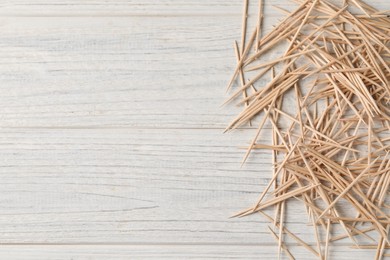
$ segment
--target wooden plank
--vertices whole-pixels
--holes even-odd
[[[116,0],[112,1],[90,0],[79,1],[75,0],[36,0],[32,1],[22,0],[16,0],[2,5],[0,12],[2,16],[84,16],[136,16],[140,15],[147,16],[204,16],[212,16],[216,15],[225,16],[241,16],[242,1],[228,1],[218,0],[214,1],[200,0],[161,0],[157,1],[149,0],[142,1],[138,0]],[[283,5],[293,7],[295,4],[291,2]]]
[[[225,99],[224,88],[234,63],[234,54],[231,46],[234,28],[239,29],[238,19],[228,19],[212,17],[208,20],[193,17],[185,18],[144,18],[140,17],[122,18],[45,18],[18,18],[3,18],[2,36],[0,38],[0,85],[1,91],[0,102],[1,126],[6,127],[164,127],[223,128],[238,109],[232,108],[219,108]]]
[[[227,17],[211,16],[206,19],[194,17],[75,17],[71,19],[58,17],[8,17],[2,19],[0,43],[0,84],[1,92],[0,101],[1,127],[118,127],[205,128],[224,128],[240,110],[232,105],[221,108],[220,106],[228,96],[224,92],[224,88],[233,70],[235,62],[232,45],[240,31],[240,16]],[[279,53],[271,53],[268,58],[278,57]],[[276,22],[277,17],[266,20],[271,23]]]
[[[16,245],[0,246],[0,257],[7,259],[20,260],[41,260],[48,259],[65,260],[72,259],[74,260],[87,259],[101,260],[112,259],[185,259],[256,259],[262,258],[277,259],[277,250],[264,245],[249,245],[245,246],[229,245],[165,245]],[[351,249],[344,247],[335,247],[331,255],[332,259],[348,260],[353,259],[361,260],[366,259],[373,259],[374,255],[374,250],[357,250],[351,251]],[[314,257],[294,247],[296,259],[303,260],[312,260]],[[285,256],[280,259],[288,259]]]
[[[255,162],[251,156],[246,166],[240,170],[239,163],[244,152],[237,149],[236,143],[244,143],[242,135],[223,135],[216,129],[23,129],[2,129],[0,133],[0,166],[1,181],[0,244],[17,243],[126,243],[147,244],[172,243],[233,244],[238,245],[259,244],[272,246],[273,242],[267,230],[269,222],[260,216],[252,216],[244,218],[228,218],[235,213],[254,204],[270,177],[270,153],[257,151]],[[307,242],[314,243],[313,229],[308,226],[309,220],[301,217],[304,210],[302,203],[292,201],[287,210],[287,223],[290,229]]]
[[[202,0],[161,0],[157,1],[149,0],[114,0],[109,2],[100,0],[85,0],[81,1],[75,0],[35,0],[31,1],[25,0],[14,0],[1,4],[0,12],[1,16],[25,16],[29,17],[38,16],[49,16],[53,17],[70,16],[159,16],[213,16],[217,15],[222,16],[241,16],[242,1],[230,1],[216,0],[212,1]],[[265,3],[265,8],[266,19],[279,13],[269,7],[273,4],[279,5],[288,10],[297,6],[293,1],[284,1],[270,0]],[[386,7],[386,3],[381,0],[370,0],[370,4],[379,8]],[[257,14],[256,8],[249,8],[253,15]],[[251,6],[256,6],[258,1],[250,1]]]
[[[257,169],[268,165],[269,155],[258,154],[265,159],[250,163],[243,169],[239,170],[239,162],[242,155],[233,142],[238,136],[222,136],[219,130],[151,130],[76,129],[72,130],[58,129],[22,129],[8,131],[2,130],[0,136],[0,168],[2,183],[1,190],[0,211],[0,243],[11,243],[118,242],[156,243],[163,242],[235,243],[242,244],[255,241],[266,241],[266,230],[264,225],[258,224],[265,221],[257,217],[245,219],[228,219],[231,215],[254,201],[262,188],[265,175],[259,173]]]

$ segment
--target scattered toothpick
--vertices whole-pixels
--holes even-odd
[[[256,24],[250,38],[246,41],[248,22],[248,0],[244,0],[240,47],[237,41],[234,46],[237,62],[233,75],[228,83],[228,89],[232,88],[238,76],[240,85],[225,103],[237,101],[237,105],[244,105],[243,110],[227,127],[226,132],[256,122],[257,130],[244,155],[243,164],[256,148],[272,152],[272,177],[255,204],[235,215],[240,217],[260,213],[272,223],[271,234],[277,241],[279,259],[283,253],[294,260],[293,251],[286,242],[285,237],[290,237],[320,259],[329,259],[334,241],[349,238],[356,248],[371,248],[376,250],[375,260],[387,257],[385,249],[389,248],[390,208],[388,197],[390,185],[390,108],[390,24],[389,11],[379,11],[360,0],[342,1],[337,5],[327,0],[291,0],[299,5],[293,12],[277,7],[286,17],[268,33],[262,36],[264,1],[258,1]],[[290,201],[302,202],[307,213],[309,225],[313,226],[314,239],[308,243],[299,238],[288,227],[288,205]],[[288,47],[277,57],[265,61],[266,53],[283,47],[284,42]],[[262,211],[273,208],[275,212],[274,219]],[[366,239],[370,244],[361,244],[360,239]],[[271,130],[269,138],[266,134],[269,125]],[[245,80],[245,76],[251,73],[250,80]],[[349,214],[340,209],[347,207]]]

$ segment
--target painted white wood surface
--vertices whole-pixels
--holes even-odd
[[[212,258],[271,259],[277,256],[276,245],[267,231],[268,222],[259,216],[237,219],[228,219],[232,214],[253,203],[269,178],[270,155],[260,152],[240,169],[243,151],[237,148],[248,142],[252,133],[245,131],[222,135],[222,130],[237,111],[233,106],[219,108],[225,97],[224,88],[234,66],[233,39],[239,39],[240,32],[242,1],[204,1],[165,0],[161,1],[45,0],[15,0],[0,2],[0,215],[0,259],[47,259]],[[301,237],[313,242],[312,233],[301,216],[302,208],[292,206],[287,220]],[[371,259],[374,253],[368,250],[350,250],[347,244],[340,244],[334,247],[335,259]],[[279,14],[270,8],[271,4],[294,5],[274,0],[266,2],[267,24],[275,23]],[[297,259],[312,259],[312,254],[297,248]],[[380,0],[370,2],[383,9],[389,9],[389,3]]]
[[[3,259],[28,260],[40,260],[44,259],[57,260],[82,259],[95,260],[104,260],[111,259],[115,260],[130,259],[277,259],[277,256],[271,246],[258,244],[254,245],[218,245],[214,244],[202,245],[180,245],[176,244],[172,245],[163,245],[158,245],[41,245],[37,246],[25,245],[11,245],[0,247],[0,257]],[[362,250],[351,254],[351,249],[346,249],[338,247],[333,249],[330,258],[339,260],[362,259],[372,259],[371,255],[364,250]],[[296,259],[311,260],[314,258],[301,249],[295,253]]]

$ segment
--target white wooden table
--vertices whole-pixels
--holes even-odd
[[[270,155],[260,152],[241,169],[240,162],[244,153],[238,147],[247,143],[252,133],[238,130],[235,134],[222,134],[223,129],[238,110],[231,106],[219,108],[225,98],[225,86],[234,66],[233,40],[240,38],[242,1],[206,0],[1,0],[0,5],[0,226],[0,259],[170,259],[207,258],[276,259],[278,247],[266,228],[269,222],[257,215],[241,219],[228,219],[232,214],[253,204],[270,174]],[[371,259],[375,253],[367,250],[351,250],[346,243],[333,247],[335,259]],[[297,234],[310,240],[313,234],[305,225],[301,208],[291,208],[288,221],[300,228]],[[280,15],[270,5],[292,6],[286,1],[266,1],[265,14],[270,26]],[[297,249],[297,259],[313,259],[312,255],[303,249]],[[387,0],[372,0],[371,4],[389,10]]]

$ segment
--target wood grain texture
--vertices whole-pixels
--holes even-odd
[[[0,257],[15,260],[40,260],[44,259],[59,260],[82,260],[86,259],[101,260],[111,259],[115,260],[124,259],[277,259],[277,252],[268,245],[215,245],[180,245],[177,244],[173,245],[32,245],[10,245],[0,247]],[[344,260],[352,259],[349,248],[334,248],[331,257],[335,259]],[[303,251],[297,250],[296,255],[297,259],[304,260],[313,260],[312,256]],[[372,259],[372,254],[366,250],[359,250],[358,255],[359,258],[355,257],[354,259]]]
[[[223,18],[211,18],[211,22],[204,19],[194,18],[145,18],[141,17],[123,18],[51,18],[48,25],[48,18],[21,18],[5,18],[0,42],[1,50],[0,58],[2,102],[0,110],[2,126],[35,127],[172,127],[180,128],[221,127],[226,126],[226,115],[233,110],[220,108],[225,96],[223,87],[229,74],[226,63],[226,53],[230,53],[232,34],[217,38],[213,34],[221,35],[233,27],[239,28],[233,21],[225,22]],[[200,66],[207,59],[208,63]]]
[[[254,202],[270,175],[270,154],[258,152],[242,169],[240,163],[244,152],[237,147],[247,144],[252,134],[241,130],[234,134],[222,134],[222,130],[238,111],[234,106],[220,107],[225,98],[224,89],[234,66],[233,40],[240,37],[241,1],[204,1],[164,0],[160,1],[42,0],[14,0],[0,3],[0,183],[0,259],[128,259],[239,258],[243,259],[276,258],[276,245],[267,231],[268,222],[259,216],[237,219],[228,219],[232,214]],[[312,231],[301,217],[302,209],[293,205],[289,210],[288,221],[301,237],[313,242]],[[371,259],[374,253],[368,250],[351,251],[345,243],[335,246],[335,259]],[[269,5],[281,3],[274,0],[266,4],[267,23],[277,22],[278,14]],[[298,248],[297,259],[312,259],[310,254]],[[388,3],[376,0],[372,4],[389,10]],[[287,8],[294,5],[282,3]]]
[[[241,1],[229,1],[217,0],[212,2],[205,0],[161,0],[157,1],[149,0],[142,1],[138,0],[114,0],[109,2],[100,0],[86,0],[82,1],[72,0],[36,0],[32,1],[24,0],[13,0],[1,5],[1,14],[9,16],[84,16],[146,16],[167,16],[171,17],[176,16],[212,16],[216,15],[223,16],[240,16],[242,5]],[[285,3],[284,6],[295,6],[291,3]],[[254,0],[252,4],[256,4]]]

